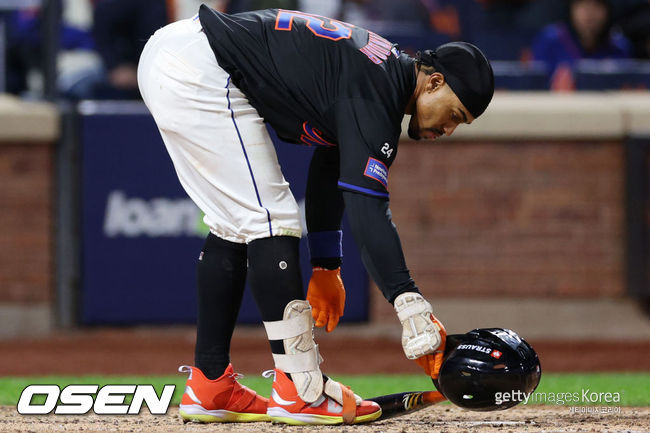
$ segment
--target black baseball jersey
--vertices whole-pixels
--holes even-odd
[[[219,65],[230,74],[232,82],[246,95],[250,102],[283,140],[307,145],[338,146],[341,160],[338,187],[374,196],[387,198],[388,169],[396,156],[404,109],[415,89],[416,77],[413,60],[404,54],[400,54],[394,45],[370,31],[336,20],[296,11],[273,9],[228,15],[201,5],[199,18]]]

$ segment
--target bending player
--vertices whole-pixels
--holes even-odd
[[[141,93],[155,120],[184,189],[204,213],[210,232],[198,261],[198,313],[195,367],[181,367],[190,374],[180,410],[184,419],[198,421],[273,421],[294,424],[331,424],[373,421],[382,413],[377,404],[362,400],[346,387],[327,378],[320,371],[321,358],[312,335],[313,323],[333,330],[344,310],[345,294],[339,271],[341,260],[341,217],[345,207],[365,266],[387,300],[393,304],[403,328],[402,342],[406,356],[417,361],[432,377],[438,376],[446,332],[410,277],[389,208],[388,170],[396,156],[403,114],[412,114],[408,135],[415,139],[450,135],[460,123],[470,123],[484,112],[493,95],[493,73],[483,54],[470,43],[451,43],[411,58],[383,38],[367,30],[335,20],[294,11],[266,10],[226,16],[203,5],[195,19],[179,21],[160,29],[149,40],[140,59],[138,78]],[[229,358],[229,347],[247,277],[261,313],[275,362],[273,390],[269,401],[239,384]],[[307,185],[306,213],[313,272],[305,301],[298,263],[298,243],[302,233],[298,207],[282,174],[265,122],[271,125],[283,140],[318,147],[313,154]]]

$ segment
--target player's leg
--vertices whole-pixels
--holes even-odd
[[[190,373],[179,411],[182,418],[187,421],[206,422],[217,422],[230,421],[234,422],[265,421],[269,419],[266,413],[268,401],[237,382],[238,376],[230,363],[230,343],[241,303],[246,279],[247,259],[247,245],[223,240],[210,232],[200,254],[197,269],[197,335],[195,351],[195,367],[182,366],[179,371]]]
[[[372,421],[382,415],[379,405],[363,401],[346,387],[324,376],[320,369],[321,358],[313,336],[313,319],[310,305],[305,301],[299,266],[299,237],[279,236],[251,241],[248,246],[249,282],[262,316],[269,340],[275,364],[273,389],[268,411],[273,421],[291,424],[339,424],[344,422],[357,423]]]
[[[180,413],[185,420],[203,422],[226,421],[264,421],[267,402],[238,384],[236,375],[230,362],[230,343],[240,307],[246,280],[246,244],[229,242],[209,233],[199,257],[197,268],[197,333],[195,351],[195,368],[187,366],[181,367],[181,371],[190,373],[181,404]],[[229,403],[234,395],[240,395],[245,403],[238,406]]]
[[[242,244],[226,241],[210,233],[205,242],[199,257],[197,267],[197,331],[195,351],[195,364],[207,378],[212,380],[221,377],[230,364],[230,344],[240,307],[245,285],[246,277],[247,260],[246,255],[247,249],[246,244]]]
[[[272,397],[269,403],[269,413],[274,421],[295,424],[339,424],[343,422],[366,422],[376,419],[381,413],[379,406],[370,402],[364,402],[346,387],[323,376],[320,367],[320,356],[312,334],[313,320],[309,303],[305,301],[299,265],[299,242],[301,231],[299,209],[282,174],[272,142],[257,112],[251,111],[243,94],[231,84],[229,96],[230,107],[250,172],[250,178],[255,190],[259,208],[263,209],[267,217],[267,226],[242,224],[248,237],[248,275],[251,288],[263,318],[275,362],[275,377]]]
[[[198,298],[197,339],[195,358],[197,367],[182,366],[179,370],[189,374],[179,413],[186,420],[205,422],[230,421],[267,421],[267,400],[237,382],[238,376],[229,363],[229,345],[241,302],[246,275],[246,237],[239,234],[240,217],[245,214],[254,222],[266,223],[266,214],[251,215],[240,204],[254,200],[254,192],[239,191],[236,186],[247,171],[246,163],[239,157],[231,157],[241,151],[227,105],[227,74],[218,67],[209,46],[196,21],[186,20],[166,26],[154,35],[145,47],[139,67],[139,83],[143,97],[155,119],[182,185],[192,199],[206,214],[206,219],[214,223],[212,232],[206,240],[197,266]]]
[[[282,320],[286,305],[293,300],[305,300],[299,262],[299,238],[291,236],[278,236],[274,237],[257,239],[248,244],[248,259],[249,267],[248,278],[251,290],[262,316],[262,321],[269,321]]]
[[[179,38],[175,28],[172,37],[160,37],[149,42],[139,69],[139,79],[143,96],[157,123],[180,180],[188,194],[206,215],[205,219],[213,234],[227,241],[248,244],[248,259],[254,261],[249,270],[263,317],[275,319],[265,323],[276,357],[275,403],[282,404],[292,395],[297,397],[290,406],[275,407],[276,421],[306,424],[344,422],[343,411],[348,422],[368,421],[380,415],[379,406],[361,402],[348,389],[333,381],[324,381],[319,366],[319,357],[312,333],[313,321],[308,303],[304,301],[298,266],[298,239],[301,235],[298,208],[280,169],[272,142],[259,115],[216,62],[205,37],[193,38],[185,34]],[[235,377],[225,372],[236,391],[231,394],[254,403],[243,408],[201,399],[192,389],[207,380],[198,369],[183,367],[190,375],[182,409],[188,419],[204,421],[228,420],[247,421],[259,414],[259,402],[265,401],[236,383]],[[196,29],[197,22],[176,25]],[[270,285],[277,280],[286,282],[274,288]],[[275,302],[264,300],[271,293]],[[206,420],[200,411],[210,411]],[[190,408],[198,410],[198,414],[188,412]]]
[[[275,364],[273,389],[267,412],[274,422],[293,424],[323,424],[358,423],[371,421],[381,416],[381,410],[375,403],[364,401],[347,388],[323,375],[320,369],[321,358],[313,336],[313,319],[310,305],[305,301],[299,265],[299,238],[291,236],[276,236],[253,240],[248,245],[249,283],[265,325]]]
[[[297,299],[291,301],[285,306],[281,320],[263,322],[271,344],[275,366],[274,370],[265,372],[265,376],[273,376],[274,380],[267,412],[273,421],[296,425],[359,423],[372,421],[381,416],[381,409],[376,403],[364,401],[347,387],[323,375],[320,368],[321,358],[313,336],[313,319],[308,301]]]

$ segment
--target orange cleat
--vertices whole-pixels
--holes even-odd
[[[313,403],[306,403],[300,398],[294,384],[284,372],[276,369],[265,372],[265,377],[275,374],[272,390],[267,412],[273,422],[295,425],[332,425],[345,423],[350,424],[358,424],[373,421],[380,417],[382,413],[380,406],[376,403],[369,401],[362,401],[359,397],[354,395],[350,389],[329,379],[325,387],[336,390],[341,389],[343,404],[339,404],[336,400],[324,393]]]
[[[208,380],[199,368],[188,366],[179,366],[179,372],[185,372],[189,374],[185,389],[180,406],[180,414],[184,421],[207,423],[216,422],[246,422],[271,421],[267,413],[268,399],[258,395],[252,390],[242,385],[236,380],[243,376],[235,373],[230,363],[222,376],[217,379]]]

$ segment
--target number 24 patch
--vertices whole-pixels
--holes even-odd
[[[390,144],[386,142],[383,146],[382,145],[381,152],[388,158],[390,158],[394,149],[390,146]]]

